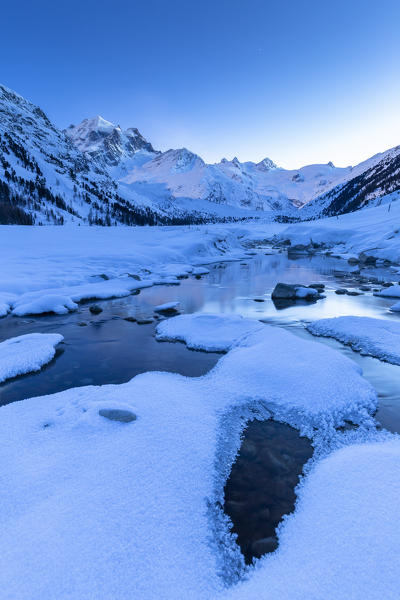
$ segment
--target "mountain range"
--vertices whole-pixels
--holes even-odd
[[[208,164],[199,156],[184,148],[159,152],[133,127],[125,130],[99,116],[61,130],[51,123],[42,110],[11,90],[0,85],[0,223],[45,224],[63,224],[67,223],[108,225],[181,224],[256,219],[293,221],[336,215],[360,209],[381,201],[382,197],[400,189],[400,146],[376,155],[354,167],[338,168],[331,163],[310,165],[294,170],[279,168],[269,157],[257,163],[223,159],[219,163]]]

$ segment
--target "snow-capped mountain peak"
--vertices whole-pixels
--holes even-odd
[[[277,166],[270,158],[266,157],[255,166],[260,170],[265,171],[269,171],[273,169],[277,169],[278,167]]]
[[[137,151],[144,150],[148,152],[155,152],[152,146],[141,134],[137,128],[131,127],[124,131],[120,127],[98,115],[93,118],[83,120],[79,125],[75,126],[71,125],[65,132],[79,150],[99,160],[104,164],[110,166],[116,166],[126,159],[132,158]]]

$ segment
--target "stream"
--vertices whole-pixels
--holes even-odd
[[[337,287],[358,291],[361,284],[358,268],[339,258],[319,255],[289,258],[285,252],[261,248],[240,262],[224,262],[208,265],[210,273],[200,278],[190,277],[182,280],[179,286],[156,286],[127,297],[95,302],[103,311],[95,316],[89,311],[94,302],[81,303],[77,311],[64,316],[50,315],[23,318],[8,316],[0,320],[0,342],[11,337],[34,332],[63,334],[64,342],[59,345],[55,358],[39,372],[11,379],[0,385],[0,405],[24,399],[57,392],[79,386],[123,383],[140,373],[153,370],[176,372],[189,377],[197,377],[209,371],[220,358],[222,354],[190,351],[181,343],[156,342],[154,333],[157,322],[154,307],[166,302],[179,301],[181,312],[236,313],[287,329],[296,335],[333,347],[355,361],[362,367],[364,375],[376,389],[379,397],[379,407],[376,417],[383,427],[393,432],[400,432],[400,367],[361,355],[333,339],[312,336],[305,328],[305,324],[316,319],[345,315],[366,316],[397,320],[400,316],[387,310],[396,300],[374,296],[371,290],[356,296],[334,294]],[[275,529],[283,515],[293,511],[295,500],[294,491],[304,464],[313,455],[310,443],[289,426],[266,421],[249,423],[245,431],[241,448],[225,488],[225,510],[230,517],[246,562],[276,548]],[[326,298],[315,303],[301,302],[282,308],[275,305],[269,296],[278,281],[305,284],[324,282]],[[362,277],[374,279],[371,288],[380,288],[379,283],[400,280],[389,268],[363,268]],[[139,325],[136,320],[152,321]]]

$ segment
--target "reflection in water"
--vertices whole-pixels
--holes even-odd
[[[400,316],[388,311],[394,300],[375,297],[369,291],[359,296],[338,296],[333,291],[339,287],[360,289],[355,267],[349,266],[345,261],[324,256],[302,257],[294,260],[281,253],[266,256],[261,253],[242,262],[221,263],[210,266],[210,274],[200,279],[191,277],[182,281],[180,286],[159,286],[142,290],[140,294],[114,300],[96,302],[104,311],[96,316],[90,314],[88,304],[80,306],[78,312],[63,316],[46,316],[22,319],[10,316],[0,320],[0,341],[10,337],[33,332],[58,332],[65,336],[62,353],[40,372],[15,379],[0,386],[0,404],[29,397],[51,393],[74,386],[124,382],[139,373],[151,370],[175,371],[188,376],[197,376],[209,371],[221,355],[191,352],[182,344],[157,343],[154,339],[154,324],[139,325],[124,319],[132,317],[142,320],[154,317],[154,306],[178,300],[182,311],[188,313],[197,311],[223,313],[237,313],[288,328],[319,343],[329,343],[362,365],[365,375],[378,390],[381,401],[378,417],[386,428],[400,431],[400,367],[386,364],[357,354],[333,340],[314,337],[304,330],[304,323],[321,318],[345,315],[369,316],[399,320]],[[314,303],[298,303],[278,311],[270,299],[270,293],[278,281],[308,285],[317,282],[326,283],[326,298]],[[361,272],[379,279],[393,280],[395,275],[388,269],[370,269]],[[254,302],[254,298],[265,299],[265,302]]]

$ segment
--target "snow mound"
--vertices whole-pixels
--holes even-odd
[[[398,549],[400,542],[400,528],[397,521],[400,508],[400,439],[395,437],[384,442],[359,444],[340,449],[318,463],[302,484],[295,513],[285,521],[280,530],[280,545],[278,551],[262,559],[250,579],[222,596],[226,600],[263,599],[302,600],[382,600],[396,600],[399,596],[400,559]]]
[[[0,343],[0,382],[16,376],[35,371],[39,371],[41,367],[51,361],[55,354],[55,346],[64,339],[62,335],[58,334],[49,334],[33,333],[12,338]]]
[[[156,339],[159,341],[183,341],[190,349],[222,352],[227,351],[234,346],[245,336],[263,328],[264,326],[258,322],[251,319],[246,319],[238,315],[233,315],[227,316],[216,314],[192,314],[188,315],[180,315],[162,322],[158,324],[156,331]]]
[[[332,337],[347,345],[351,346],[353,350],[394,364],[400,365],[400,323],[396,321],[385,320],[366,317],[345,316],[328,319],[319,320],[307,326],[307,329],[313,334],[319,336]]]
[[[16,302],[12,313],[17,316],[21,316],[47,313],[66,314],[70,311],[76,310],[78,306],[70,297],[57,294],[44,294],[44,295],[31,300],[29,298],[23,297]]]
[[[362,371],[358,365],[338,352],[324,345],[302,339],[278,327],[263,325],[262,329],[242,338],[228,354],[220,360],[207,377],[213,378],[216,389],[221,381],[235,389],[235,397],[244,399],[249,398],[256,399],[281,419],[311,435],[310,428],[314,426],[322,427],[339,426],[346,419],[357,422],[373,411],[377,401],[375,391],[369,383],[361,377]]]
[[[316,424],[342,424],[344,418],[357,421],[360,416],[373,411],[376,404],[376,395],[371,385],[361,377],[362,371],[358,365],[338,352],[315,342],[301,339],[282,329],[236,315],[195,314],[177,316],[159,323],[156,330],[156,339],[160,341],[184,341],[190,349],[212,351],[229,351],[203,379],[212,382],[213,389],[222,394],[221,386],[230,385],[232,397],[239,399],[256,399],[276,414],[282,415],[283,420],[299,428],[308,428]]]

